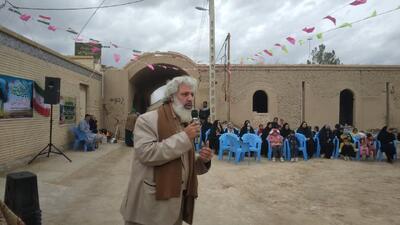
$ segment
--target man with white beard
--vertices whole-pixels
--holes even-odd
[[[194,209],[194,202],[197,197],[197,176],[206,173],[211,165],[212,152],[208,146],[201,149],[198,156],[195,155],[193,140],[200,134],[200,126],[198,122],[190,123],[194,97],[197,87],[197,81],[189,76],[180,76],[175,78],[167,83],[165,94],[166,101],[156,110],[145,113],[138,117],[134,131],[135,142],[133,159],[130,179],[127,191],[121,206],[121,212],[126,225],[173,225],[182,224],[182,220],[192,225]]]

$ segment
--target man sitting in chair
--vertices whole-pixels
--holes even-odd
[[[91,115],[87,114],[86,114],[84,119],[80,121],[79,125],[78,127],[81,132],[85,133],[86,139],[86,143],[88,143],[94,146],[95,147],[97,147],[98,143],[101,139],[102,138],[101,135],[98,135],[94,133],[90,130],[90,127],[89,122],[91,118]]]

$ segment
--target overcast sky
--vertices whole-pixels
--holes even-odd
[[[309,36],[301,30],[305,27],[316,27],[314,34],[336,27],[328,20],[322,20],[325,16],[330,15],[336,18],[338,26],[345,22],[352,22],[370,16],[375,9],[379,13],[400,7],[400,0],[368,0],[366,4],[355,6],[347,5],[353,0],[245,0],[215,0],[216,34],[216,55],[229,31],[231,35],[231,56],[233,63],[240,63],[242,57],[244,63],[254,63],[245,59],[264,49],[273,49],[274,57],[264,55],[262,60],[267,64],[296,64],[305,63],[309,55],[309,43],[312,48],[324,43],[329,51],[333,49],[344,64],[400,64],[400,10],[355,24],[350,28],[343,28],[324,34],[322,42],[314,38],[310,41],[306,40]],[[208,11],[195,10],[196,5],[208,8],[208,0],[145,0],[138,3],[122,7],[99,9],[82,33],[83,37],[114,43],[118,45],[147,52],[162,51],[175,51],[188,56],[196,62],[208,63]],[[20,20],[16,14],[8,11],[8,6],[0,10],[0,24],[18,33],[65,55],[74,55],[74,43],[72,35],[62,30],[51,31],[44,25],[35,21],[39,14],[51,17],[51,23],[57,27],[65,28],[70,27],[78,32],[95,10],[69,11],[41,11],[19,10],[23,13],[31,14],[34,19],[27,22]],[[98,6],[103,0],[71,0],[67,1],[55,0],[10,0],[14,5],[29,7],[77,7]],[[103,49],[102,63],[122,68],[129,60],[132,51],[119,48]],[[292,45],[285,40],[289,36],[306,41],[304,45]],[[286,44],[289,54],[284,54],[279,48],[273,47],[275,43]],[[133,0],[105,0],[104,5],[123,3]],[[113,54],[121,54],[121,61],[117,64],[113,59]]]

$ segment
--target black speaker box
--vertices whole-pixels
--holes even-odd
[[[41,211],[39,205],[39,201],[37,183],[37,179],[36,175],[30,172],[25,171],[21,172],[12,173],[8,174],[6,180],[6,187],[4,201],[8,208],[21,218],[25,223],[27,225],[41,225]]]
[[[45,86],[44,103],[47,104],[58,104],[60,99],[60,78],[50,77],[45,77]]]

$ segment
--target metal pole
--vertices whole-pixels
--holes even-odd
[[[227,40],[227,49],[228,47],[227,54],[227,61],[228,79],[227,83],[228,95],[228,116],[227,118],[229,122],[230,120],[230,109],[231,105],[230,100],[230,94],[231,96],[230,87],[231,72],[230,63],[230,33],[228,33]]]
[[[216,119],[216,102],[215,83],[216,79],[215,78],[215,25],[214,4],[214,0],[209,0],[209,43],[210,47],[209,64],[209,86],[210,108],[210,113],[211,121],[215,121]]]

